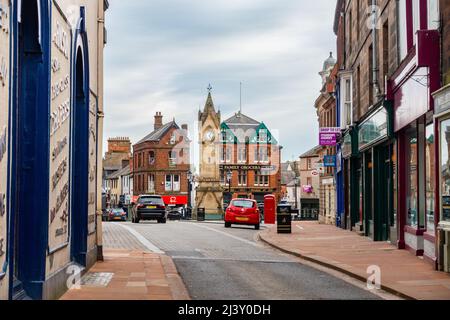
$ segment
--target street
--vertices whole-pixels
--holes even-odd
[[[341,299],[345,300],[362,299],[380,299],[380,297],[330,274],[300,263],[298,259],[279,252],[258,241],[258,232],[251,227],[234,226],[230,229],[225,229],[222,223],[170,222],[166,224],[159,224],[152,222],[143,222],[139,224],[125,223],[103,223],[105,248],[140,250],[163,252],[172,258],[193,300],[294,300]]]

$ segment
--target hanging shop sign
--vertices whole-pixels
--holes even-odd
[[[6,259],[7,237],[7,230],[6,211],[7,205],[6,201],[7,181],[7,174],[8,170],[7,165],[8,153],[7,155],[9,136],[8,138],[9,126],[8,126],[10,95],[9,71],[10,61],[10,35],[9,31],[10,19],[10,0],[0,0],[0,300],[7,298],[7,286],[1,284],[8,281],[4,268]]]
[[[72,32],[69,24],[59,7],[53,2],[52,12],[51,43],[51,60],[52,64],[51,73],[51,93],[50,128],[50,174],[49,224],[49,251],[52,253],[67,245],[69,240],[69,163],[70,156],[69,152],[70,130],[71,100],[71,54]]]
[[[382,105],[359,125],[358,135],[359,149],[361,151],[370,147],[386,139],[390,136],[391,129],[390,122],[390,118],[388,110],[384,105]]]
[[[336,167],[336,162],[337,160],[336,155],[327,155],[329,156],[324,156],[323,160],[324,166],[325,167]]]
[[[326,128],[320,128],[319,135],[319,144],[322,146],[336,146],[338,140],[340,136],[341,130],[340,128],[330,127]]]
[[[97,177],[97,98],[95,94],[90,90],[89,109],[89,145],[88,176],[88,230],[89,234],[95,233],[97,228],[96,227],[96,216],[97,188],[97,183],[96,185]]]

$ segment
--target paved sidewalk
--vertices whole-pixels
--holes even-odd
[[[141,251],[110,249],[106,249],[104,253],[104,262],[98,262],[82,279],[80,289],[71,289],[60,299],[65,300],[191,300],[183,282],[179,275],[171,258],[165,255],[158,254]]]
[[[293,222],[292,234],[288,235],[277,234],[276,226],[272,226],[260,233],[261,240],[283,251],[334,269],[342,272],[365,282],[368,276],[367,271],[368,266],[376,265],[381,268],[382,288],[387,291],[410,299],[427,300],[450,300],[450,275],[442,272],[435,271],[430,264],[404,250],[400,250],[386,242],[375,242],[352,232],[327,225],[320,225],[316,222]]]

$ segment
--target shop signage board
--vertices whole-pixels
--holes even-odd
[[[337,127],[329,127],[327,128],[320,128],[319,135],[319,144],[322,146],[336,146],[341,132],[341,129]]]
[[[370,146],[383,139],[388,137],[388,113],[385,107],[381,107],[367,119],[360,124],[358,133],[359,137],[359,150],[362,150]]]
[[[10,0],[0,0],[0,300],[7,299],[8,292],[8,288],[7,284],[8,280],[5,272],[2,268],[6,260],[7,237],[6,212],[7,205],[6,201],[7,181],[7,160],[8,156],[7,152],[8,148],[8,122],[10,95],[9,96],[10,88],[9,76],[10,56],[9,52],[10,44],[10,35],[9,31],[10,19]]]
[[[50,177],[49,192],[50,196],[49,203],[49,252],[51,254],[68,244],[69,240],[69,219],[70,215],[69,202],[69,171],[70,154],[69,150],[70,138],[71,94],[71,54],[72,32],[69,24],[57,4],[53,0],[52,4],[51,49],[51,91],[50,130],[49,134],[50,138]]]
[[[450,85],[445,88],[434,94],[433,93],[434,98],[435,108],[435,114],[437,114],[438,115],[450,110]]]
[[[97,177],[97,110],[97,97],[91,90],[90,94],[89,107],[89,159],[88,166],[89,170],[88,177],[88,230],[89,234],[96,233],[96,220],[97,184],[96,185]]]
[[[163,200],[166,205],[186,205],[188,202],[188,196],[162,196]]]

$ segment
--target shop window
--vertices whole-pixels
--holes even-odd
[[[431,234],[435,234],[435,210],[434,212],[435,178],[434,170],[435,162],[435,148],[434,126],[435,125],[431,124],[426,127],[425,154],[425,160],[426,193],[425,191],[426,199],[426,215],[427,231]]]
[[[407,197],[407,223],[409,226],[416,227],[418,226],[418,177],[419,177],[418,170],[418,141],[417,128],[415,125],[410,127],[407,131],[408,155],[408,172],[407,177],[409,177],[409,185]]]
[[[431,30],[439,29],[440,25],[439,0],[428,0],[427,6],[428,12],[428,29]]]
[[[441,134],[440,156],[441,170],[441,205],[442,209],[441,214],[441,220],[443,221],[450,222],[450,156],[449,158],[450,150],[450,119],[441,122],[440,130]]]

